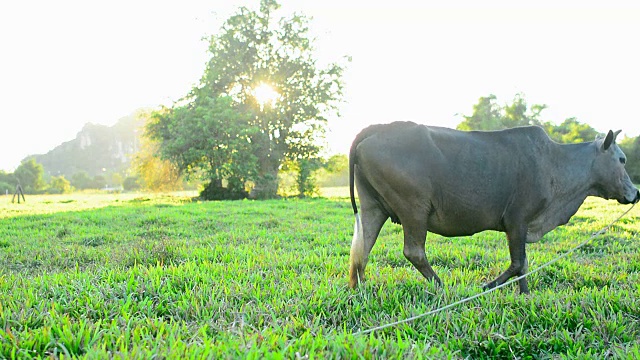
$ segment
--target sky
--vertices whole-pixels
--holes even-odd
[[[516,93],[523,93],[529,104],[547,104],[541,120],[559,122],[573,116],[601,131],[622,129],[625,136],[640,136],[640,2],[627,1],[542,1],[281,0],[281,16],[296,12],[312,17],[311,23],[319,64],[340,60],[346,55],[352,58],[344,75],[345,101],[340,108],[340,116],[329,119],[328,153],[347,152],[354,135],[370,124],[404,120],[455,128],[481,96],[496,95],[501,105],[512,101]],[[216,33],[224,21],[240,6],[258,7],[259,1],[229,0],[113,0],[108,2],[27,0],[0,2],[0,170],[13,171],[27,155],[45,153],[65,141],[72,140],[87,122],[110,125],[143,107],[170,106],[198,83],[208,58],[206,36]]]

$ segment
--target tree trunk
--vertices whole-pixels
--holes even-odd
[[[249,195],[249,199],[271,199],[278,198],[277,192],[278,188],[278,166],[274,166],[272,165],[270,169],[266,169],[262,170],[260,174],[255,181],[255,185],[251,191]]]
[[[277,171],[261,175],[256,179],[255,184],[249,195],[249,198],[254,199],[271,199],[278,198],[277,192],[278,188],[278,184]]]
[[[278,175],[281,162],[285,152],[283,143],[277,141],[275,134],[264,131],[254,141],[260,145],[257,147],[258,151],[256,155],[258,159],[258,173],[255,181],[255,185],[249,195],[249,199],[271,199],[278,198],[277,192],[278,188]],[[264,125],[263,126],[268,128],[268,126]]]
[[[200,198],[207,200],[238,200],[243,199],[249,196],[243,188],[233,187],[223,187],[221,179],[212,179],[205,187],[200,193]]]

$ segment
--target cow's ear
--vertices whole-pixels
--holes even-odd
[[[613,143],[615,139],[615,135],[614,134],[610,129],[606,136],[603,143],[602,148],[605,151],[609,149],[609,148]]]

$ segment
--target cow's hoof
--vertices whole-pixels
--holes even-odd
[[[492,289],[495,287],[496,287],[496,285],[495,281],[493,281],[486,284],[482,287],[482,290],[485,291]]]

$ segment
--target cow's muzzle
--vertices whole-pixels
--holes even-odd
[[[632,199],[630,199],[625,196],[622,197],[622,199],[618,199],[618,202],[622,204],[634,204],[639,202],[640,200],[640,190],[636,190],[636,193],[634,198]]]

